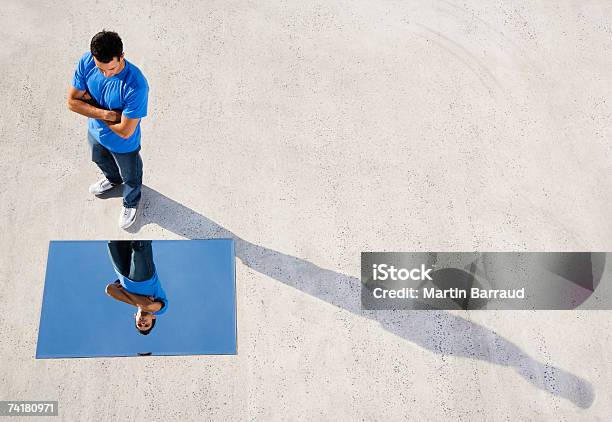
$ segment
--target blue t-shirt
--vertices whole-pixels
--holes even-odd
[[[88,51],[80,59],[74,74],[72,85],[79,90],[85,90],[103,108],[110,110],[121,110],[122,114],[129,118],[144,118],[147,114],[148,90],[148,84],[142,72],[134,65],[125,60],[125,67],[119,74],[106,78],[95,64],[92,54]],[[125,139],[117,135],[104,123],[98,119],[88,118],[88,130],[98,142],[111,151],[119,153],[125,153],[134,151],[139,147],[141,138],[140,120],[134,132],[129,138]]]
[[[143,281],[134,281],[123,275],[116,269],[114,269],[121,284],[128,292],[140,295],[153,297],[154,301],[162,302],[163,304],[162,308],[158,311],[152,313],[156,315],[160,315],[166,312],[168,307],[168,302],[166,294],[161,285],[161,283],[156,271],[151,279]]]

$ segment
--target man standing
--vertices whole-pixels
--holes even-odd
[[[89,192],[97,196],[123,183],[123,205],[119,219],[119,226],[125,230],[135,222],[137,207],[141,197],[142,177],[142,161],[139,153],[141,140],[140,119],[147,115],[148,83],[140,70],[124,58],[122,40],[116,32],[101,31],[91,39],[90,50],[82,56],[77,66],[68,95],[67,103],[70,110],[88,117],[88,140],[91,146],[92,159],[98,166],[105,177],[90,186]]]

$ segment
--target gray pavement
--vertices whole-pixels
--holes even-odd
[[[0,10],[0,148],[0,221],[0,400],[59,400],[60,420],[567,420],[608,420],[612,414],[612,311],[537,312],[362,312],[358,305],[360,251],[545,251],[612,250],[612,3],[599,1],[352,1],[68,2],[2,0]],[[238,356],[216,356],[51,360],[34,360],[48,243],[52,239],[206,238],[231,236],[237,241]],[[127,58],[142,69],[151,85],[149,115],[143,122],[144,197],[139,223],[128,233],[116,227],[120,198],[94,199],[86,191],[99,172],[88,159],[85,119],[66,110],[65,97],[75,64],[95,33],[104,28],[117,31],[123,38]]]

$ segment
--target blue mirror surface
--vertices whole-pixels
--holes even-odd
[[[208,240],[116,241],[50,241],[36,358],[46,358],[221,354],[236,354],[235,254],[233,239],[212,239]]]

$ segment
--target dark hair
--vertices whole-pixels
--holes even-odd
[[[95,35],[91,40],[90,47],[91,54],[99,61],[103,63],[108,63],[113,60],[114,57],[120,58],[123,53],[123,44],[121,39],[117,33],[115,32],[103,30]]]
[[[138,332],[143,335],[148,335],[154,327],[156,323],[156,319],[154,318],[152,321],[151,327],[147,330],[140,330],[137,325],[137,321],[135,321],[135,326]]]

